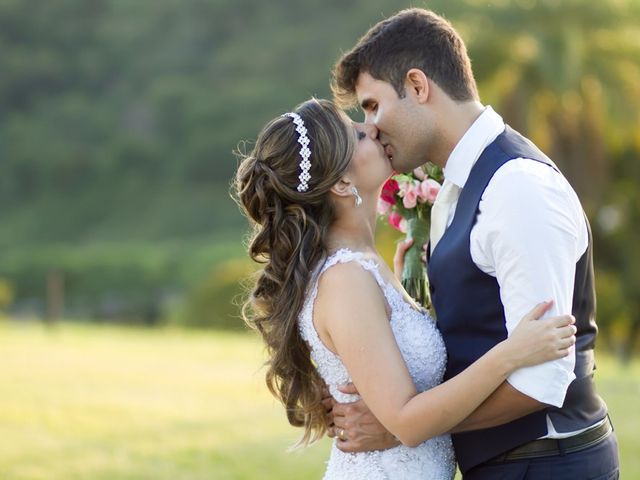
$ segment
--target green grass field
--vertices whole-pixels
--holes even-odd
[[[308,479],[320,477],[329,446],[326,440],[302,452],[287,453],[287,448],[298,438],[298,431],[288,426],[281,408],[267,393],[263,383],[261,346],[255,337],[245,334],[193,332],[62,324],[50,330],[36,324],[21,325],[0,322],[0,480],[73,479]],[[640,478],[640,417],[635,403],[640,396],[640,362],[624,370],[609,357],[600,355],[599,383],[601,392],[609,404],[620,442],[624,479]]]

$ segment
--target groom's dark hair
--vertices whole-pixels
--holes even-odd
[[[337,103],[344,107],[353,107],[357,105],[355,86],[360,73],[366,72],[376,79],[390,83],[402,99],[405,94],[405,75],[412,68],[419,68],[450,97],[457,101],[478,100],[477,88],[464,42],[448,21],[431,11],[423,9],[413,8],[401,11],[395,15],[380,22],[374,26],[361,38],[353,49],[342,56],[336,64],[333,74],[332,90]]]

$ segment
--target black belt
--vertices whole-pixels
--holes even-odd
[[[574,436],[561,439],[540,439],[532,441],[514,449],[508,451],[492,459],[488,463],[501,463],[506,461],[555,456],[576,452],[591,447],[602,441],[612,433],[613,427],[608,416],[601,425],[589,429]]]

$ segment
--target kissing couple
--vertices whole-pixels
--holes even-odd
[[[263,266],[243,311],[244,319],[261,333],[269,354],[266,377],[268,388],[284,404],[289,422],[304,429],[303,445],[329,434],[334,440],[324,479],[453,479],[457,463],[465,479],[619,479],[617,443],[605,404],[594,386],[595,299],[591,232],[578,197],[556,165],[530,141],[509,127],[492,108],[481,103],[464,42],[448,21],[426,9],[407,9],[374,25],[336,64],[333,82],[334,101],[311,99],[269,122],[260,133],[252,151],[243,157],[235,177],[235,197],[254,229],[248,254]],[[426,250],[428,275],[436,318],[410,297],[375,248],[376,206],[383,185],[393,172],[408,172],[428,162],[443,168],[445,180],[433,206],[430,243]],[[353,123],[340,107],[361,107],[365,122]],[[400,259],[408,244],[403,243],[396,254]]]

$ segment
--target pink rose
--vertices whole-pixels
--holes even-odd
[[[433,204],[437,196],[441,186],[438,182],[432,179],[427,179],[420,183],[419,190],[419,197],[422,202],[427,202]]]
[[[397,212],[391,212],[388,217],[388,221],[390,225],[401,232],[406,233],[407,225],[406,219],[405,219]]]
[[[380,197],[378,200],[377,205],[377,210],[378,214],[382,215],[386,215],[393,206],[393,205],[387,202],[384,198]]]
[[[417,168],[413,170],[413,173],[416,178],[422,181],[427,179],[427,176],[422,167],[417,167]]]
[[[412,182],[408,181],[401,181],[403,182],[399,182],[399,187],[398,194],[400,197],[404,197],[408,191],[412,188],[413,184]]]
[[[403,198],[403,204],[405,208],[410,209],[415,207],[417,203],[418,195],[418,189],[414,187],[407,190]]]

